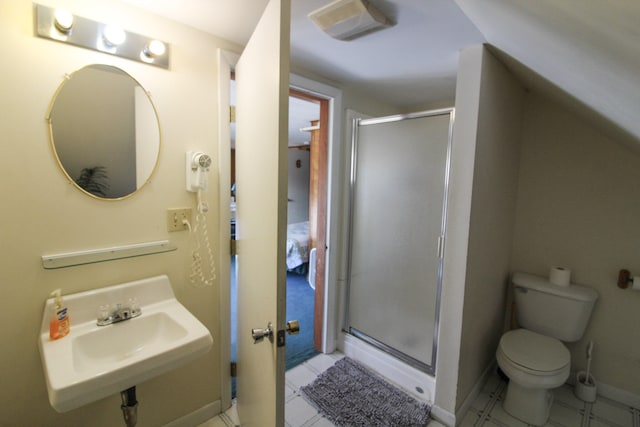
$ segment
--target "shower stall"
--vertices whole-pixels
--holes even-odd
[[[350,193],[349,247],[347,263],[347,299],[343,329],[346,334],[365,342],[395,359],[432,377],[435,373],[438,336],[438,323],[446,224],[447,191],[451,137],[454,115],[453,108],[377,118],[355,119],[353,123]]]

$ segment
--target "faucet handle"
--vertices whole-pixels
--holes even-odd
[[[130,297],[128,300],[128,304],[131,312],[133,316],[134,315],[137,314],[141,312],[140,306],[137,297]]]
[[[111,315],[110,305],[108,304],[103,304],[99,306],[98,311],[98,321],[104,321],[108,320]]]

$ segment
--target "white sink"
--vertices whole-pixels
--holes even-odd
[[[149,379],[183,365],[208,352],[213,342],[210,332],[176,299],[167,276],[158,276],[129,283],[63,296],[69,311],[72,331],[65,337],[51,342],[49,336],[49,309],[54,299],[49,299],[45,306],[39,340],[39,345],[51,406],[59,412],[65,412],[127,389]],[[126,304],[130,297],[135,297],[142,311],[141,316],[106,326],[97,326],[98,307],[107,304],[114,306],[119,303]]]

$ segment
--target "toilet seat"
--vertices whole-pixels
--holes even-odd
[[[498,352],[512,364],[519,369],[532,375],[552,375],[559,374],[566,370],[570,364],[570,354],[568,350],[561,341],[524,329],[518,329],[507,332],[503,335],[498,346]]]

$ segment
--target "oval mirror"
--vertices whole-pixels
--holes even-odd
[[[54,153],[63,172],[80,190],[94,197],[102,199],[121,199],[131,196],[148,182],[156,167],[160,149],[160,130],[156,110],[147,93],[137,81],[121,69],[106,65],[89,65],[67,76],[54,95],[48,116],[51,141]]]

